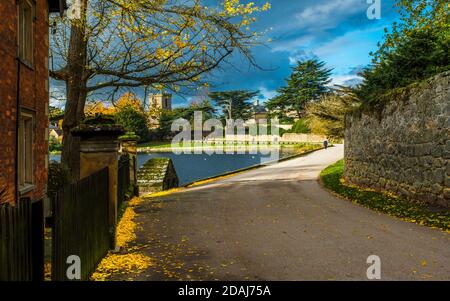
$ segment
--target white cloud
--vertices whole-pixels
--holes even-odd
[[[263,86],[262,86],[257,89],[259,89],[262,96],[265,101],[270,99],[274,97],[277,94],[275,90],[270,90]]]
[[[309,47],[314,40],[314,36],[310,35],[305,35],[298,38],[290,40],[284,41],[279,41],[275,39],[271,45],[272,46],[271,51],[274,52],[278,52],[287,51],[289,52],[296,48],[301,47],[305,47],[303,48]]]
[[[292,65],[296,65],[297,62],[309,59],[316,57],[312,52],[308,52],[304,50],[301,49],[293,52],[292,52],[288,58],[289,60],[289,64]]]
[[[318,4],[317,5],[308,7],[294,16],[299,23],[297,24],[299,28],[307,28],[311,31],[319,31],[332,28],[339,24],[341,21],[358,12],[365,13],[368,7],[366,1],[356,0],[333,0]]]
[[[358,76],[352,75],[335,75],[337,76],[332,76],[332,81],[330,84],[330,86],[337,85],[352,86],[357,84],[361,82],[362,80],[362,78]]]

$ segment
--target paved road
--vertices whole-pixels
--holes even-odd
[[[320,171],[343,156],[343,146],[338,146],[315,152],[306,156],[240,174],[228,179],[189,189],[154,200],[148,200],[136,209],[142,229],[138,232],[137,247],[155,261],[155,266],[137,276],[123,275],[115,279],[134,277],[140,280],[168,280],[172,279],[225,280],[366,280],[367,257],[373,253],[381,258],[381,275],[383,280],[450,280],[450,234],[407,222],[375,212],[335,197],[321,187],[317,180]]]

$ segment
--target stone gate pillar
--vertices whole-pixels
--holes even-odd
[[[88,176],[95,172],[107,167],[109,168],[109,210],[110,228],[113,235],[117,221],[117,192],[118,170],[119,142],[118,137],[126,132],[121,126],[113,124],[83,124],[72,130],[72,135],[80,137],[80,179]]]
[[[133,132],[129,132],[124,135],[119,137],[120,143],[120,152],[124,154],[128,154],[130,158],[130,181],[134,188],[134,194],[136,195],[138,194],[137,189],[137,142],[140,138]]]

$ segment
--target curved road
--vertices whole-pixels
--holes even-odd
[[[155,265],[139,275],[114,275],[114,279],[163,280],[179,279],[216,280],[367,280],[366,271],[369,266],[366,262],[369,255],[378,255],[381,260],[381,280],[450,280],[450,234],[437,230],[402,221],[370,210],[333,196],[322,188],[317,180],[320,171],[343,156],[343,146],[337,146],[301,157],[239,174],[232,177],[158,198],[145,200],[136,210],[141,228],[137,233],[136,248],[152,258]]]

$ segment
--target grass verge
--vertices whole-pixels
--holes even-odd
[[[172,147],[179,148],[186,148],[186,149],[198,147],[202,147],[210,149],[224,149],[232,147],[246,147],[244,148],[257,147],[263,148],[272,147],[303,147],[308,144],[317,144],[321,145],[321,143],[303,143],[299,142],[293,143],[281,143],[274,145],[267,143],[253,144],[249,142],[238,142],[234,141],[233,143],[218,142],[204,143],[200,142],[180,143],[174,144],[170,141],[152,141],[139,144],[138,149],[162,150],[167,149],[171,149]]]
[[[418,224],[441,229],[450,233],[450,211],[439,211],[431,210],[426,204],[413,202],[402,199],[392,194],[378,192],[368,189],[364,189],[351,185],[347,185],[343,180],[344,161],[340,160],[323,170],[320,175],[323,185],[340,196],[355,203],[374,210],[394,216],[406,221],[413,222]]]

